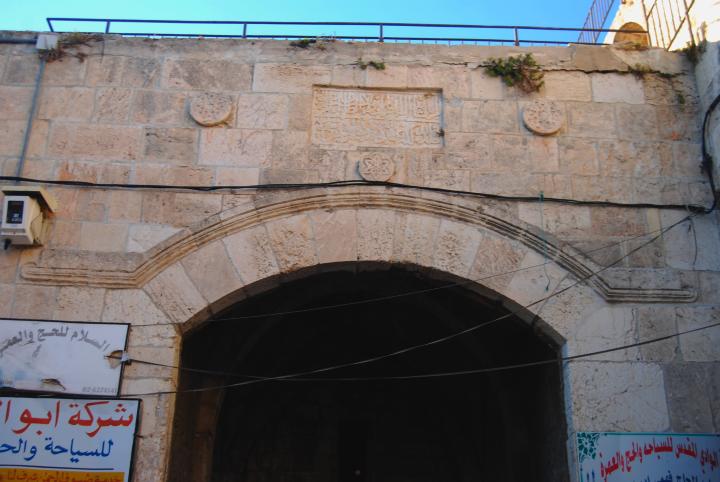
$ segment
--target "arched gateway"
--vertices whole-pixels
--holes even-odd
[[[630,309],[617,301],[691,300],[693,293],[680,288],[638,289],[608,269],[593,277],[601,268],[579,252],[519,219],[516,205],[435,193],[368,187],[261,194],[181,232],[134,259],[99,254],[75,260],[53,258],[52,251],[22,269],[24,278],[77,285],[83,278],[107,289],[103,319],[133,322],[129,349],[134,358],[207,370],[273,376],[351,362],[434,340],[498,318],[497,322],[447,342],[355,368],[322,373],[322,377],[364,378],[444,372],[511,365],[626,344],[636,339]],[[143,395],[143,417],[136,461],[136,480],[492,480],[568,480],[573,456],[568,433],[612,426],[629,430],[668,424],[662,397],[662,373],[652,365],[633,363],[639,352],[626,350],[563,366],[558,364],[505,372],[415,380],[263,382],[237,389]],[[135,362],[127,368],[122,390],[126,395],[207,387],[240,381],[232,375],[177,371]],[[350,303],[346,307],[318,310],[313,308]],[[584,280],[556,297],[551,294]],[[368,304],[357,300],[385,298]],[[625,414],[637,409],[631,420]]]

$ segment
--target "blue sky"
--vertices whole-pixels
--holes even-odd
[[[534,0],[433,0],[400,1],[396,0],[363,0],[352,2],[345,0],[328,1],[324,0],[281,1],[277,0],[254,1],[206,0],[202,1],[176,0],[126,0],[122,1],[56,0],[1,0],[0,30],[47,30],[45,17],[120,18],[215,20],[351,21],[430,23],[457,23],[581,27],[592,0],[557,0],[545,2]],[[301,32],[286,30],[287,34],[298,33],[313,35],[340,35],[350,32],[341,28],[326,27],[324,31],[308,32],[307,27]],[[199,33],[227,33],[210,27],[200,27]],[[64,23],[60,28],[64,30],[92,30]],[[143,27],[140,31],[163,31],[161,27]],[[374,34],[368,31],[355,30],[354,35]],[[386,35],[403,33],[389,30]],[[96,30],[101,25],[91,25]]]

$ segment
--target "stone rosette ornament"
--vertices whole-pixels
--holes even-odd
[[[535,100],[526,106],[523,112],[523,121],[525,125],[529,130],[538,135],[547,136],[557,133],[564,126],[564,113],[557,103],[546,100]]]
[[[358,169],[359,173],[364,180],[371,181],[382,182],[387,181],[391,178],[395,171],[395,162],[389,155],[380,153],[367,153],[362,156],[358,162]]]
[[[203,126],[209,127],[225,123],[231,117],[233,110],[233,100],[230,96],[218,93],[204,93],[192,98],[190,106],[190,114],[194,121]]]

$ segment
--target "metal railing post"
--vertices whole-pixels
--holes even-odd
[[[514,44],[515,46],[519,46],[520,44],[519,39],[519,35],[518,28],[516,27],[514,27],[514,35],[515,39]]]
[[[247,23],[244,23],[243,26],[243,38],[247,38]]]
[[[105,32],[107,35],[110,31],[110,27],[111,21],[109,20],[107,21],[106,22],[105,28]]]
[[[379,24],[379,42],[384,42],[384,28],[383,24]]]

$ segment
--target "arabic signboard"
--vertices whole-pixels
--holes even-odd
[[[23,480],[88,482],[129,482],[140,401],[133,399],[84,399],[0,397],[0,481]]]
[[[19,389],[45,391],[94,396],[110,396],[119,394],[122,365],[118,360],[105,358],[111,354],[120,355],[126,348],[128,324],[63,322],[49,321],[0,319],[0,386]]]
[[[720,434],[663,434],[578,432],[577,438],[580,478],[582,482],[720,482]]]

